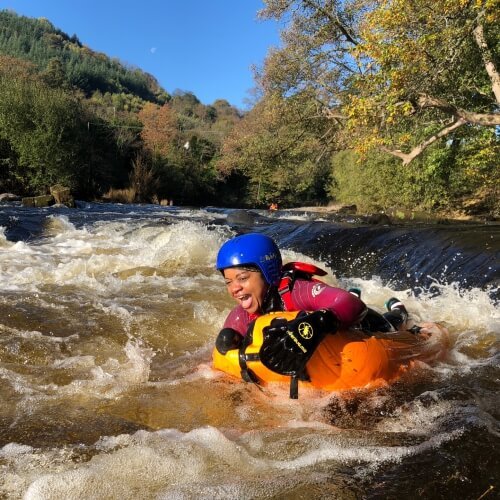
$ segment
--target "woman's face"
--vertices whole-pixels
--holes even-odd
[[[249,270],[244,268],[235,267],[228,268],[223,271],[226,285],[229,293],[250,315],[260,311],[268,288],[268,286],[260,272],[256,270]]]

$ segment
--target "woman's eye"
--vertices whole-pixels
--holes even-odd
[[[225,283],[226,286],[229,286],[235,281],[240,284],[244,284],[245,282],[249,280],[250,276],[248,273],[248,275],[244,274],[246,275],[238,276],[233,280],[226,280]]]

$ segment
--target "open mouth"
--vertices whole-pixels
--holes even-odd
[[[240,303],[243,308],[244,309],[248,309],[251,307],[252,303],[252,296],[248,294],[247,294],[237,297],[237,298],[240,302]]]

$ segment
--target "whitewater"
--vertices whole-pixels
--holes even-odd
[[[484,493],[498,496],[500,447],[498,263],[500,225],[443,226],[418,224],[376,228],[355,217],[339,219],[297,211],[242,211],[225,209],[79,203],[77,209],[27,209],[15,204],[0,205],[0,485],[0,499],[256,498],[477,498]],[[451,346],[444,359],[431,367],[422,363],[396,383],[378,389],[328,393],[317,390],[301,391],[299,400],[288,399],[288,387],[261,389],[213,370],[210,360],[215,338],[233,304],[214,265],[219,246],[232,235],[252,230],[274,236],[282,249],[284,261],[302,260],[328,270],[326,281],[339,287],[360,287],[364,302],[381,311],[388,296],[400,297],[415,320],[439,322],[450,330]]]

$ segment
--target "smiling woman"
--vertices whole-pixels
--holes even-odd
[[[394,304],[399,316],[389,307],[391,315],[382,316],[365,306],[357,294],[330,286],[312,277],[326,273],[312,265],[296,262],[283,265],[279,248],[271,238],[257,233],[250,233],[230,239],[223,244],[217,256],[217,269],[222,272],[228,292],[238,304],[228,316],[216,340],[214,355],[214,367],[232,375],[241,376],[244,380],[259,383],[290,381],[290,398],[297,399],[299,380],[315,387],[329,390],[350,389],[370,385],[372,386],[395,379],[410,359],[424,359],[424,355],[433,358],[442,352],[446,343],[446,331],[433,327],[414,326],[411,331],[406,323],[408,316],[404,305],[395,298],[387,304]],[[375,338],[374,333],[389,332],[385,338]],[[434,348],[429,351],[428,338]],[[398,328],[406,331],[396,332]]]
[[[230,295],[239,302],[242,308],[250,314],[254,314],[262,308],[262,298],[265,294],[267,290],[267,286],[260,271],[256,268],[245,267],[245,268],[235,267],[237,268],[228,268],[223,271],[227,288]]]
[[[314,274],[322,276],[325,272],[313,266],[301,263],[290,263],[283,267],[280,249],[270,237],[256,233],[249,233],[229,240],[223,244],[218,253],[216,268],[223,273],[228,291],[232,298],[236,300],[237,306],[230,312],[216,341],[216,348],[222,354],[241,345],[250,324],[260,316],[268,312],[287,310],[322,311],[324,328],[322,334],[335,330],[338,325],[348,327],[361,320],[366,313],[366,306],[358,297],[342,289],[329,286],[313,278]],[[300,367],[288,371],[301,371]]]

